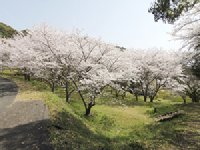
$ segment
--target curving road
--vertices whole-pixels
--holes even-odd
[[[45,105],[43,101],[36,100],[30,101],[14,101],[17,93],[18,93],[18,88],[16,84],[10,80],[0,77],[0,150],[52,150],[49,139],[48,125],[49,121],[48,110],[47,106]]]

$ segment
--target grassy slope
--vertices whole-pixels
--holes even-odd
[[[13,36],[13,34],[16,34],[18,32],[16,30],[9,26],[1,22],[0,23],[0,37],[2,37],[9,38]]]
[[[84,108],[76,93],[73,95],[71,104],[66,104],[61,94],[62,90],[58,90],[60,97],[55,94],[52,94],[48,86],[38,81],[24,82],[22,78],[12,76],[12,79],[19,85],[20,91],[17,98],[21,100],[43,99],[49,107],[51,116],[52,124],[49,129],[51,133],[51,139],[55,149],[97,149],[141,149],[184,149],[197,149],[200,145],[200,104],[193,105],[195,104],[180,105],[181,101],[179,97],[173,96],[165,91],[159,93],[159,96],[155,102],[156,103],[148,103],[144,104],[141,100],[138,102],[133,101],[131,95],[127,96],[126,100],[115,100],[111,93],[106,92],[98,99],[97,104],[92,110],[92,116],[86,118],[83,116]],[[166,112],[177,110],[177,109],[181,109],[185,111],[186,115],[170,121],[161,123],[157,123],[154,121],[155,117]],[[158,112],[154,114],[153,110],[155,106],[157,108]]]

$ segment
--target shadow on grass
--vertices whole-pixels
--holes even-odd
[[[199,150],[200,146],[199,140],[200,134],[195,131],[191,131],[179,130],[174,129],[169,132],[163,131],[162,134],[168,142],[169,143],[180,149],[194,149]],[[198,140],[196,139],[197,137],[198,139]]]
[[[104,146],[108,144],[109,143],[109,139],[106,139],[100,135],[96,134],[89,129],[80,119],[65,111],[62,111],[57,114],[56,120],[53,121],[51,129],[51,136],[53,144],[56,150],[57,149],[69,149],[74,150],[85,149],[89,150],[90,149],[104,149]]]
[[[163,144],[164,143],[171,146],[176,149],[190,149],[199,150],[200,146],[200,134],[198,131],[200,128],[200,105],[198,104],[187,104],[185,105],[176,105],[176,108],[178,108],[185,111],[185,115],[179,117],[172,120],[167,121],[159,123],[156,123],[152,125],[147,126],[147,127],[150,131],[154,133],[154,138],[152,139],[154,144],[155,145],[151,145],[156,149],[155,146],[158,145],[162,146]]]
[[[135,142],[126,141],[126,139],[118,138],[112,139],[107,137],[103,135],[99,132],[95,132],[85,124],[84,125],[83,120],[88,118],[79,118],[63,110],[62,112],[58,113],[57,117],[56,118],[52,124],[51,131],[51,139],[55,149],[59,149],[82,150],[133,150],[131,149],[138,150],[142,150],[144,149],[139,143]]]
[[[120,136],[113,138],[112,137],[112,142],[109,144],[113,145],[107,149],[118,150],[147,150],[147,149],[143,143],[142,141],[142,143],[138,142],[133,139],[132,140],[132,135],[128,136],[124,136],[126,137]]]
[[[39,121],[30,123],[24,125],[20,125],[13,128],[1,129],[0,130],[0,149],[3,150],[16,150],[20,149],[27,150],[34,150],[38,149],[43,150],[51,150],[52,148],[50,145],[49,139],[49,135],[46,126],[48,122],[48,120],[41,120],[43,121]]]

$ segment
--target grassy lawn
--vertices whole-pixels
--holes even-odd
[[[168,91],[161,91],[156,99],[154,103],[143,103],[141,96],[138,101],[135,101],[133,96],[128,94],[124,101],[121,98],[117,99],[110,93],[107,90],[102,96],[97,99],[97,105],[92,108],[92,115],[88,117],[84,117],[84,107],[77,93],[74,93],[70,104],[66,103],[61,89],[57,89],[56,94],[51,93],[49,87],[45,84],[35,80],[29,82],[25,82],[22,77],[10,75],[4,75],[4,77],[11,78],[16,82],[20,90],[17,96],[17,100],[44,100],[49,107],[51,119],[51,125],[48,127],[51,134],[51,141],[55,148],[59,150],[72,149],[82,150],[106,149],[110,150],[149,149],[177,150],[180,149],[198,149],[200,146],[200,105],[190,103],[183,105],[180,97],[172,94]],[[161,114],[177,110],[182,110],[186,113],[182,116],[169,121],[159,123],[155,121],[155,118]],[[156,113],[154,113],[154,108],[158,109]]]

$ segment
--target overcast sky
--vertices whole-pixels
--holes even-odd
[[[161,22],[155,23],[153,19],[153,15],[148,13],[148,9],[152,1],[153,0],[83,0],[0,0],[1,7],[0,12],[0,22],[3,22],[9,25],[18,30],[26,29],[38,24],[45,23],[52,25],[52,26],[66,30],[71,30],[76,28],[83,29],[85,33],[94,37],[101,37],[104,41],[108,42],[129,48],[138,48],[161,47],[168,49],[172,49],[177,47],[174,42],[171,42],[169,32],[171,33],[172,25],[168,25]]]

